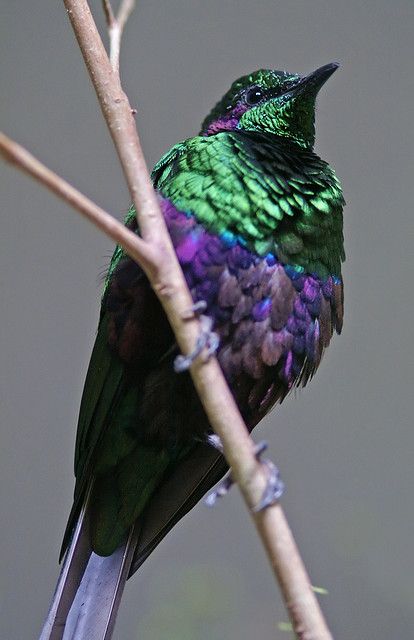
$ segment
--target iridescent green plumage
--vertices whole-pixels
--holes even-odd
[[[276,135],[239,131],[225,131],[203,138],[193,138],[177,145],[155,166],[153,174],[154,184],[179,210],[191,212],[209,230],[217,234],[229,232],[240,238],[260,256],[273,252],[283,261],[323,276],[332,273],[338,276],[343,258],[342,214],[343,198],[339,183],[332,169],[311,151],[301,149]]]

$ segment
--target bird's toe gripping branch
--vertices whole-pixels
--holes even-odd
[[[255,513],[265,509],[271,505],[277,503],[283,494],[285,485],[282,479],[281,480],[279,469],[271,460],[266,458],[262,460],[260,455],[267,449],[268,445],[267,442],[263,441],[256,445],[255,450],[255,455],[260,462],[267,467],[268,473],[266,486],[259,504],[251,509]]]
[[[203,300],[194,304],[191,308],[188,318],[193,317],[195,315],[199,317],[202,329],[195,346],[194,350],[186,356],[179,354],[174,361],[174,369],[176,373],[180,373],[184,371],[188,370],[197,357],[201,354],[204,349],[207,349],[207,359],[217,351],[219,344],[219,338],[217,334],[212,331],[213,324],[213,320],[208,316],[203,315],[201,311],[205,311],[207,307],[207,303]]]
[[[251,509],[255,513],[265,509],[271,505],[277,503],[283,494],[285,486],[281,478],[277,466],[269,459],[261,459],[262,453],[266,450],[268,446],[266,442],[262,441],[255,446],[255,454],[258,460],[267,467],[268,473],[267,483],[259,504]],[[227,494],[234,482],[231,472],[229,471],[219,483],[213,491],[209,493],[205,500],[206,506],[214,506],[219,498]],[[210,445],[222,452],[223,450],[222,444],[220,438],[214,434],[208,436],[207,440]]]

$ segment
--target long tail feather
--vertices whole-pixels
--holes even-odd
[[[122,545],[109,557],[101,557],[92,552],[88,564],[68,615],[62,640],[110,640],[114,626],[122,594],[129,572],[136,545],[136,537],[132,529],[128,540]]]
[[[52,603],[39,640],[110,640],[113,630],[120,601],[127,578],[135,572],[169,531],[223,475],[228,470],[224,459],[215,449],[201,443],[165,480],[154,494],[149,504],[131,531],[128,540],[109,557],[101,557],[92,552],[90,542],[88,505],[91,486],[78,519],[76,527],[64,559],[63,565]]]
[[[60,640],[63,635],[66,619],[80,583],[91,553],[87,532],[88,528],[87,507],[89,501],[90,489],[88,495],[81,510],[70,544],[65,555],[62,567],[49,611],[40,636],[39,640]]]
[[[125,583],[129,573],[136,546],[137,536],[133,528],[128,538],[111,556],[104,558],[96,555],[91,549],[89,542],[88,506],[90,489],[79,516],[70,546],[67,550],[52,602],[45,622],[39,640],[110,640]]]

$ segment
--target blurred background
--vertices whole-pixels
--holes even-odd
[[[345,221],[347,260],[344,271],[346,300],[344,334],[334,340],[313,383],[274,411],[255,432],[256,440],[266,438],[287,485],[283,503],[314,584],[329,590],[321,599],[332,633],[340,640],[410,638],[414,632],[413,397],[413,146],[413,46],[414,6],[411,0],[289,0],[208,0],[139,1],[125,33],[121,62],[123,84],[138,112],[137,120],[149,166],[176,141],[194,135],[206,114],[235,78],[262,66],[304,73],[335,59],[342,65],[320,94],[317,118],[317,152],[334,166],[342,181],[347,202]],[[9,640],[38,637],[58,575],[57,555],[73,492],[72,458],[79,401],[98,319],[101,279],[112,251],[111,243],[45,190],[11,168],[2,166],[2,209],[0,225],[1,383],[0,505],[2,524],[0,548],[0,637]],[[288,620],[256,535],[236,490],[211,511],[199,504],[165,539],[138,573],[128,582],[115,633],[115,640],[198,640],[291,638],[281,627]],[[2,79],[2,128],[105,209],[122,218],[128,207],[129,196],[62,3],[19,1],[3,5],[0,44]],[[103,26],[100,1],[91,3],[99,24]]]

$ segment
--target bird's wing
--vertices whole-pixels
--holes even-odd
[[[91,478],[95,481],[90,505],[97,513],[91,519],[91,532],[94,549],[103,555],[109,555],[118,545],[160,480],[171,459],[166,447],[145,441],[144,422],[140,412],[147,375],[170,349],[175,341],[164,314],[141,269],[118,252],[117,265],[111,265],[110,283],[106,287],[97,335],[86,379],[81,403],[76,443],[75,462],[76,483],[74,501],[62,547],[63,554],[69,540]]]
[[[80,409],[75,449],[75,474],[77,479],[73,505],[69,516],[60,554],[60,560],[66,549],[82,505],[87,487],[91,479],[90,472],[90,467],[94,452],[107,423],[108,418],[111,414],[117,398],[122,391],[123,381],[123,364],[108,350],[107,337],[107,331],[108,319],[104,314],[100,322],[85,382]]]

